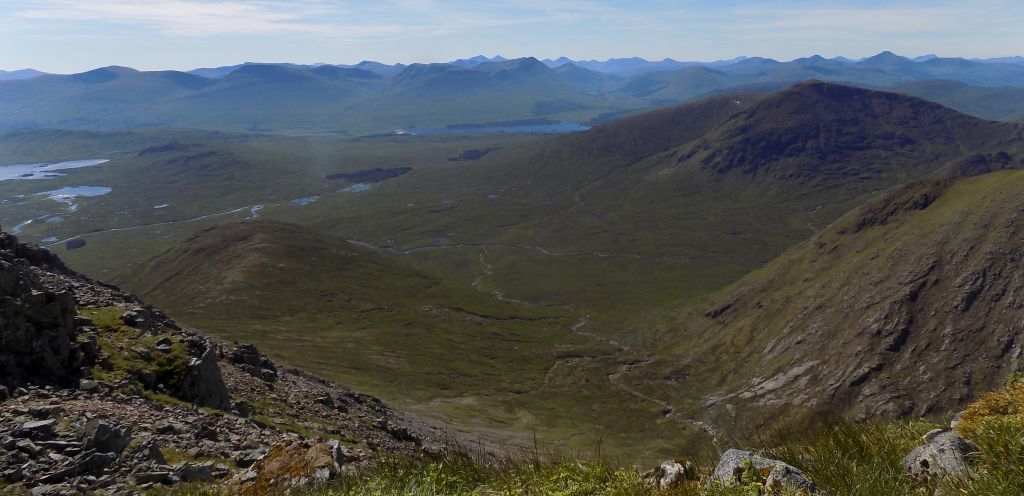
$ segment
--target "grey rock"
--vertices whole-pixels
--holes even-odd
[[[250,344],[240,344],[226,353],[226,359],[248,374],[268,382],[272,382],[276,381],[278,374],[277,369],[273,362],[264,355],[260,354],[256,347]]]
[[[39,406],[31,407],[28,412],[31,417],[39,419],[47,419],[54,418],[63,412],[63,408],[58,405],[47,405],[45,406]]]
[[[24,422],[13,434],[15,437],[24,438],[29,438],[37,440],[51,439],[54,435],[54,428],[57,421],[53,419]]]
[[[180,387],[178,396],[182,399],[197,405],[221,410],[225,410],[230,407],[230,397],[226,386],[223,381],[217,361],[217,356],[213,345],[208,345],[200,357],[191,360]]]
[[[48,449],[60,452],[64,452],[69,450],[80,449],[82,443],[57,440],[53,441],[39,441],[37,444]]]
[[[30,491],[31,496],[67,496],[80,494],[79,492],[68,486],[60,485],[43,485],[32,488]]]
[[[24,479],[25,475],[22,467],[16,467],[3,471],[0,475],[0,479],[8,483],[16,483],[21,481]]]
[[[149,439],[139,443],[136,447],[131,450],[131,458],[140,463],[150,462],[159,465],[166,465],[166,460],[155,439]]]
[[[98,381],[85,379],[79,381],[78,390],[89,393],[98,391],[100,387],[100,383]]]
[[[662,491],[672,489],[678,487],[682,482],[697,480],[699,477],[696,466],[692,462],[686,461],[669,460],[664,462],[650,473],[650,479],[654,488]]]
[[[781,461],[765,458],[752,452],[734,449],[730,449],[724,453],[714,471],[712,478],[726,486],[738,485],[743,478],[744,474],[748,468],[760,471],[770,470],[765,484],[770,488],[779,486],[787,488],[800,489],[813,493],[817,492],[817,486],[798,469]]]
[[[974,447],[958,436],[952,430],[934,430],[924,436],[924,445],[914,449],[902,461],[902,466],[914,478],[920,480],[936,479],[948,477],[960,478],[968,474],[970,469],[966,459],[968,455],[976,451]]]
[[[231,410],[237,414],[242,417],[250,417],[254,413],[254,409],[252,407],[248,402],[242,401],[236,401],[231,403]]]
[[[156,424],[154,428],[157,433],[166,435],[170,435],[177,434],[183,430],[183,426],[178,426],[171,422],[164,422],[162,423]]]
[[[264,451],[258,450],[248,450],[237,453],[234,458],[236,465],[240,468],[248,468],[251,466],[264,455]]]
[[[213,474],[214,462],[206,462],[201,464],[183,463],[175,467],[175,474],[184,482],[212,482],[214,478]]]
[[[145,331],[151,331],[155,328],[152,319],[144,309],[137,308],[126,311],[121,315],[120,319],[125,325]]]
[[[132,436],[132,431],[130,426],[119,428],[101,419],[92,419],[85,424],[79,433],[79,437],[82,442],[85,449],[90,450],[95,450],[102,453],[115,453],[120,454],[128,445]]]
[[[950,429],[951,429],[955,430],[959,424],[962,418],[965,413],[965,411],[961,411],[954,415],[954,416],[951,420],[950,425]]]
[[[99,453],[91,451],[81,455],[69,464],[58,470],[44,476],[39,479],[42,483],[46,484],[59,483],[83,474],[99,474],[116,460],[117,456],[112,453]]]
[[[204,423],[199,425],[195,435],[199,439],[203,439],[213,441],[217,441],[219,438],[219,433],[215,427],[206,423]]]
[[[35,457],[39,455],[43,449],[28,439],[22,439],[17,442],[15,446],[18,450],[30,456]]]
[[[0,401],[4,401],[10,398],[11,397],[11,393],[10,391],[6,386],[0,385]]]
[[[168,471],[150,471],[135,474],[134,478],[137,484],[172,484],[175,480],[172,473]]]
[[[360,451],[350,448],[342,446],[338,440],[328,440],[327,444],[330,450],[332,456],[337,465],[342,466],[352,462],[356,462],[362,460],[364,457]]]
[[[136,354],[138,357],[147,362],[152,360],[152,356],[151,352],[147,349],[142,347],[132,347],[132,352]]]

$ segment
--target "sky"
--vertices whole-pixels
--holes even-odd
[[[0,69],[34,68],[48,72],[68,73],[117,64],[143,70],[177,69],[231,65],[247,61],[346,64],[370,59],[387,63],[437,62],[483,54],[488,56],[591,59],[640,56],[648,59],[715,60],[744,56],[761,56],[785,60],[811,55],[863,57],[889,50],[908,57],[933,53],[943,56],[977,58],[1024,55],[1024,2],[1017,0],[927,1],[733,0],[271,0],[0,0]]]

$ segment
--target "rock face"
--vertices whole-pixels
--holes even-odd
[[[974,447],[958,436],[951,430],[935,430],[924,436],[925,445],[916,448],[902,460],[903,467],[914,479],[923,480],[950,477],[962,477],[968,474],[969,468],[966,459],[967,455],[975,451]]]
[[[762,457],[752,452],[733,449],[724,452],[711,477],[726,486],[740,485],[746,478],[764,479],[764,485],[770,489],[779,488],[797,489],[812,493],[817,492],[817,486],[798,469],[783,462]]]
[[[19,255],[19,246],[15,237],[0,232],[0,385],[15,387],[31,382],[66,385],[71,383],[81,374],[82,358],[75,340],[75,303],[72,295],[65,291],[57,292],[47,289]]]

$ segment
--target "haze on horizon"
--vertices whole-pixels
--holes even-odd
[[[598,59],[639,56],[650,59],[715,60],[742,56],[762,56],[785,60],[811,55],[865,57],[887,50],[910,57],[932,53],[951,57],[984,58],[1024,54],[1024,4],[1006,0],[981,0],[973,2],[910,0],[899,1],[709,0],[631,2],[623,0],[499,0],[485,4],[464,0],[386,0],[379,2],[316,0],[145,0],[128,3],[117,0],[16,0],[0,3],[0,31],[6,41],[0,52],[0,69],[13,70],[28,67],[55,73],[77,72],[106,65],[122,65],[144,70],[179,69],[236,64],[245,61],[309,63],[353,63],[368,59],[387,63],[436,62],[482,54],[515,57]]]

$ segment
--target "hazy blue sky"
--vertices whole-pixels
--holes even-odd
[[[784,0],[774,1],[706,0],[650,1],[606,0],[377,0],[31,0],[0,0],[0,69],[34,68],[54,72],[72,72],[113,64],[145,69],[184,69],[258,61],[353,63],[365,59],[393,62],[444,61],[478,54],[545,57],[599,58],[640,56],[651,59],[710,60],[754,54],[786,60],[812,54],[864,57],[887,49],[910,56],[934,53],[946,56],[982,57],[1024,55],[1024,2],[1017,0],[931,1],[919,0],[893,1]]]

